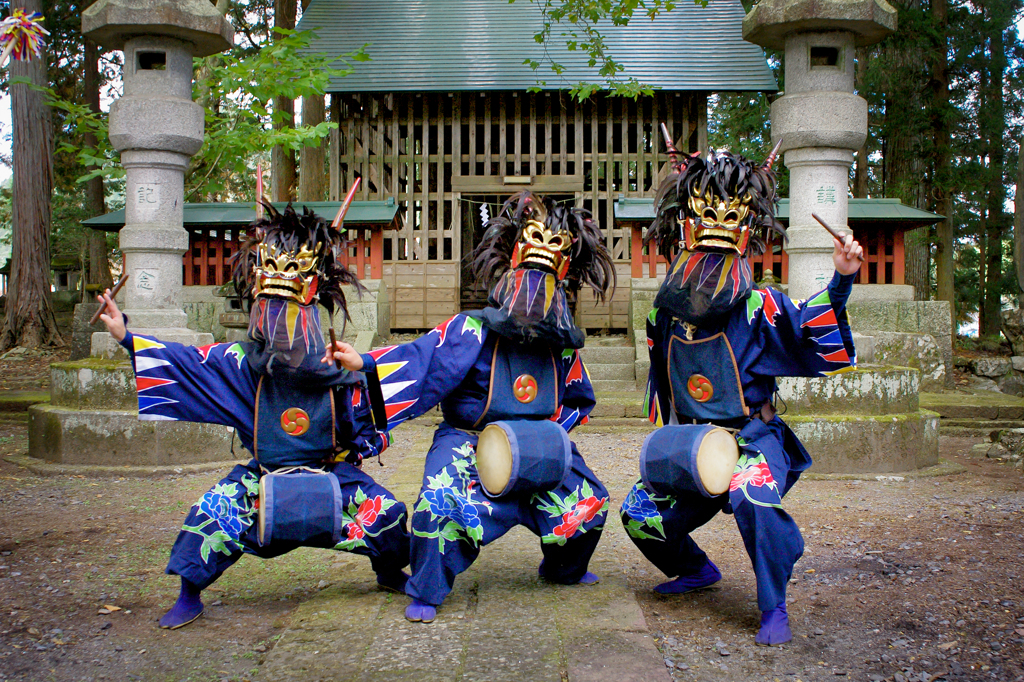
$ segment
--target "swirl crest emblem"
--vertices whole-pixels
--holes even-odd
[[[530,403],[537,397],[538,387],[535,378],[528,374],[523,374],[516,378],[513,385],[513,393],[517,400],[523,403]]]
[[[687,389],[690,396],[696,401],[703,404],[712,398],[714,391],[712,384],[705,376],[699,374],[695,374],[690,376],[687,383]]]
[[[281,425],[283,430],[288,434],[292,436],[300,436],[306,433],[309,429],[310,422],[308,414],[300,408],[296,407],[285,409],[281,416]]]

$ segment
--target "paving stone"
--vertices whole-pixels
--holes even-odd
[[[297,607],[275,648],[269,652],[261,669],[261,679],[315,681],[438,682],[560,682],[566,679],[593,682],[669,682],[670,676],[623,573],[621,553],[628,544],[620,524],[611,519],[590,567],[603,579],[596,585],[561,586],[543,582],[536,572],[542,556],[538,538],[520,526],[485,548],[473,566],[459,577],[433,624],[411,623],[402,617],[408,598],[378,591],[366,558],[347,554],[333,555],[337,569],[331,585]],[[367,462],[368,471],[412,508],[422,477],[423,456],[431,441],[433,426],[416,423],[396,431],[396,445],[385,452],[385,472]],[[633,464],[606,481],[614,499],[621,499],[636,473]],[[599,446],[601,434],[575,433],[582,451]]]

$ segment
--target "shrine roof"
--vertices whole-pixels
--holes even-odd
[[[561,33],[569,27],[554,26],[553,36],[541,45],[533,38],[542,28],[544,19],[537,3],[527,0],[357,0],[312,0],[296,28],[316,32],[312,51],[340,56],[364,45],[372,61],[352,63],[354,73],[331,81],[327,92],[419,92],[565,90],[581,81],[600,82],[604,80],[583,51],[570,51]],[[622,75],[667,91],[777,91],[777,85],[760,46],[742,40],[743,7],[740,0],[716,0],[703,7],[684,1],[652,21],[638,11],[626,26],[598,23],[608,53],[626,68]],[[548,65],[554,60],[566,69],[557,76]],[[528,58],[542,63],[535,72],[523,62]]]
[[[255,220],[255,205],[251,203],[185,203],[184,208],[184,227],[246,227]],[[389,224],[394,220],[398,210],[397,204],[393,198],[383,200],[353,201],[345,217],[344,224],[349,227],[374,224]],[[125,224],[125,210],[121,209],[104,215],[84,220],[83,224],[94,229],[109,231],[119,231]],[[328,220],[333,220],[342,202],[292,202],[298,212],[307,207]],[[287,206],[287,202],[276,202],[272,204],[279,212]]]

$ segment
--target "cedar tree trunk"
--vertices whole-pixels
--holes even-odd
[[[63,345],[56,323],[51,302],[50,228],[53,181],[53,142],[50,113],[42,94],[23,83],[11,85],[13,143],[12,212],[13,235],[10,279],[3,332],[0,338],[0,347],[5,349],[18,345],[31,348],[43,345]],[[47,85],[45,50],[42,55],[29,61],[10,61],[11,78],[25,78],[37,86]],[[12,8],[22,7],[26,12],[42,11],[42,0],[14,0]]]

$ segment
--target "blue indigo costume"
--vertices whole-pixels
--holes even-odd
[[[474,456],[480,429],[498,420],[554,420],[568,432],[586,420],[595,403],[592,386],[577,349],[583,346],[583,332],[574,326],[561,277],[572,271],[568,260],[588,265],[592,275],[582,278],[603,292],[614,278],[596,227],[580,210],[567,210],[526,191],[509,199],[500,217],[492,220],[476,253],[477,264],[498,262],[498,277],[485,310],[456,315],[416,341],[363,354],[364,371],[376,373],[381,382],[389,429],[440,404],[444,419],[427,454],[422,487],[412,518],[412,573],[405,590],[414,600],[405,616],[427,622],[452,589],[456,576],[470,566],[483,547],[519,524],[527,527],[541,539],[541,577],[565,585],[598,580],[586,570],[601,534],[607,513],[608,493],[573,444],[571,472],[561,485],[550,491],[490,499],[483,494]]]
[[[851,369],[855,364],[855,351],[844,307],[855,277],[836,275],[826,289],[804,301],[794,301],[775,289],[753,290],[750,263],[745,257],[751,225],[782,230],[774,221],[774,178],[768,162],[759,168],[745,159],[724,153],[690,157],[665,182],[657,200],[660,213],[648,236],[659,238],[659,245],[683,246],[674,258],[647,321],[647,339],[651,363],[644,408],[653,424],[710,423],[735,430],[740,455],[728,492],[715,498],[694,494],[659,495],[638,481],[621,506],[621,517],[627,533],[645,556],[672,580],[655,589],[668,595],[708,586],[721,578],[720,572],[689,535],[720,511],[733,514],[753,565],[762,620],[758,644],[777,644],[791,639],[785,607],[786,585],[805,546],[797,524],[782,508],[782,498],[811,464],[811,458],[789,427],[775,413],[773,402],[778,376],[823,376]]]
[[[241,251],[243,263],[235,268],[240,291],[254,290],[248,341],[195,347],[128,333],[121,343],[131,356],[136,376],[140,420],[182,420],[230,426],[254,459],[236,467],[192,506],[172,549],[166,572],[182,577],[182,597],[160,624],[173,629],[192,621],[203,611],[197,596],[245,553],[269,559],[297,548],[298,543],[273,540],[262,546],[258,538],[257,509],[260,479],[266,472],[296,466],[324,469],[339,480],[344,538],[315,546],[367,555],[381,585],[399,590],[403,589],[409,548],[405,506],[358,467],[364,458],[377,456],[389,445],[388,437],[375,428],[365,378],[320,362],[326,351],[314,298],[317,287],[323,297],[339,279],[336,264],[323,258],[324,247],[337,233],[310,212],[299,218],[290,206],[281,215],[268,206],[272,216],[256,226],[257,240]],[[288,277],[295,269],[286,265],[298,251],[301,277]],[[260,248],[256,269],[244,260]],[[290,281],[295,283],[296,296],[286,296]],[[267,292],[275,283],[285,295]],[[319,267],[310,259],[308,251],[320,257]],[[255,272],[259,279],[253,284],[245,278]],[[267,263],[276,255],[277,268]]]

